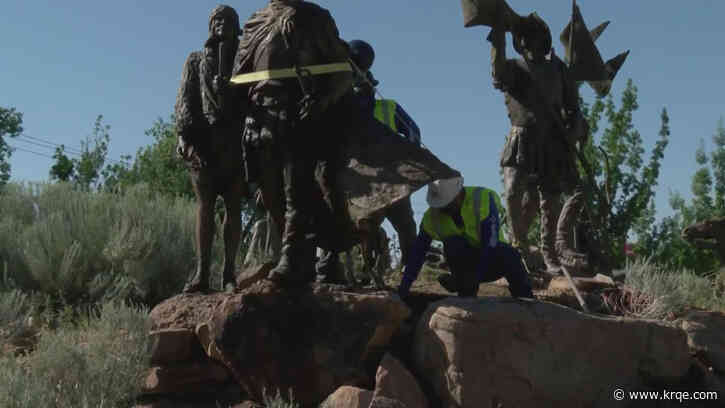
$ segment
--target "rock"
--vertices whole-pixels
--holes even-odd
[[[143,385],[143,392],[146,394],[181,394],[199,392],[207,392],[215,386],[221,385],[229,380],[230,376],[226,368],[218,363],[208,360],[203,362],[183,363],[152,367]]]
[[[197,293],[191,294],[181,294],[168,299],[154,307],[150,313],[151,322],[152,322],[151,330],[174,329],[186,329],[194,331],[198,324],[208,321],[211,318],[214,310],[229,296],[223,293],[214,293],[206,295]]]
[[[602,274],[598,274],[594,277],[589,278],[583,277],[573,277],[572,279],[578,290],[585,292],[592,292],[615,287],[614,281],[610,278]],[[553,292],[573,292],[567,278],[563,276],[556,276],[549,282],[548,291]]]
[[[376,385],[374,395],[376,397],[385,397],[400,401],[409,407],[425,408],[429,407],[428,401],[420,386],[415,378],[405,367],[399,360],[387,353],[381,362],[376,374]]]
[[[377,396],[373,398],[369,408],[411,408],[413,407],[408,405],[398,400],[386,397],[381,396]]]
[[[324,401],[321,405],[321,407],[328,408],[369,408],[370,405],[373,399],[373,391],[350,386],[343,386],[339,388]]]
[[[277,264],[273,262],[268,262],[263,264],[259,265],[252,266],[245,269],[236,277],[236,290],[240,291],[249,287],[253,284],[265,278],[268,274],[270,270]]]
[[[151,346],[151,364],[156,365],[189,361],[193,360],[194,356],[198,356],[200,349],[198,340],[194,331],[184,328],[174,328],[151,331],[149,335],[152,339]]]
[[[208,322],[204,322],[197,325],[195,332],[195,334],[197,341],[201,346],[206,356],[210,358],[219,362],[223,362],[223,358],[221,354],[213,340]]]
[[[495,407],[500,403],[505,407],[543,407],[556,406],[579,407],[612,407],[611,394],[616,387],[635,389],[652,381],[664,383],[677,382],[687,374],[691,360],[684,331],[660,322],[588,315],[553,303],[503,298],[469,299],[450,298],[431,305],[418,323],[414,340],[413,355],[417,370],[433,388],[445,407]]]
[[[702,311],[690,311],[686,316],[679,320],[680,326],[687,334],[687,339],[689,347],[697,354],[701,357],[718,372],[725,374],[725,314],[720,312]]]
[[[372,386],[374,373],[383,351],[388,345],[393,334],[411,312],[396,294],[381,291],[364,293],[343,292],[330,285],[314,284],[307,288],[291,291],[279,289],[266,280],[257,283],[237,294],[230,294],[218,307],[209,323],[209,342],[213,341],[221,356],[223,362],[252,399],[261,401],[263,390],[292,389],[295,399],[304,406],[318,404],[341,385]]]

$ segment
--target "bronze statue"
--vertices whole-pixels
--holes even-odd
[[[187,162],[197,199],[196,236],[197,265],[195,273],[185,286],[184,292],[208,292],[209,288],[211,250],[215,232],[214,209],[217,196],[221,195],[224,201],[225,209],[223,228],[225,251],[223,271],[223,287],[233,286],[235,279],[234,264],[239,245],[241,230],[241,201],[248,193],[242,165],[241,126],[242,100],[228,84],[239,42],[240,29],[238,16],[235,9],[221,4],[212,11],[208,21],[209,35],[202,51],[192,52],[185,62],[175,108],[178,143],[177,152]]]
[[[548,26],[535,12],[519,20],[513,30],[514,48],[524,59],[505,59],[505,31],[495,22],[489,38],[492,44],[492,57],[494,86],[504,92],[510,120],[512,126],[505,145],[500,164],[503,168],[506,203],[511,222],[512,244],[527,252],[527,234],[537,212],[541,212],[541,251],[548,271],[558,273],[560,266],[555,245],[557,223],[561,208],[561,194],[572,190],[578,183],[578,174],[575,155],[569,142],[570,136],[566,131],[586,124],[579,109],[578,93],[575,83],[568,75],[567,66],[551,52],[551,36]],[[585,136],[588,132],[582,131],[580,135]]]
[[[267,277],[283,286],[300,286],[314,279],[314,245],[307,235],[314,230],[314,222],[333,224],[329,218],[324,221],[315,216],[321,207],[336,208],[331,186],[321,191],[324,203],[316,202],[318,188],[332,185],[329,168],[334,159],[341,137],[334,124],[344,120],[344,116],[335,111],[334,105],[351,86],[348,48],[340,38],[335,22],[328,11],[310,2],[298,0],[270,0],[267,6],[253,14],[246,23],[235,63],[234,73],[244,78],[244,74],[252,74],[249,78],[236,81],[249,103],[249,111],[246,117],[243,140],[248,181],[260,184],[265,204],[281,229],[282,240],[281,259]],[[325,65],[330,71],[320,75],[312,66]]]
[[[572,194],[582,188],[577,167],[578,147],[586,142],[589,132],[587,123],[579,109],[578,85],[587,81],[600,96],[608,93],[612,81],[629,53],[623,53],[604,64],[594,42],[607,26],[607,21],[591,31],[587,30],[575,1],[573,5],[572,19],[559,37],[566,47],[566,63],[557,57],[552,47],[552,37],[548,26],[535,12],[523,17],[514,12],[504,0],[462,0],[464,15],[464,26],[487,25],[493,27],[487,39],[492,43],[492,73],[495,87],[504,93],[511,125],[500,163],[503,168],[506,202],[512,235],[512,243],[524,252],[528,252],[527,235],[536,213],[541,212],[541,250],[548,273],[558,273],[562,262],[583,265],[582,256],[571,249],[569,230],[576,218],[576,207],[580,206],[581,194]],[[512,33],[514,49],[524,58],[518,59],[505,59],[505,36],[508,31]],[[570,195],[566,213],[562,215],[561,194]]]

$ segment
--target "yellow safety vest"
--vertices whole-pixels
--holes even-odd
[[[423,230],[435,240],[444,241],[448,238],[455,236],[463,236],[473,248],[481,248],[481,238],[480,223],[489,216],[490,200],[492,196],[500,215],[504,212],[498,194],[492,190],[482,187],[465,187],[465,196],[461,210],[461,215],[463,219],[463,228],[459,228],[450,216],[437,209],[429,208],[423,216],[422,225]],[[506,242],[504,237],[502,228],[499,228],[498,242]]]
[[[374,115],[377,120],[391,128],[395,132],[397,132],[397,127],[395,121],[396,101],[387,99],[383,99],[381,100],[376,100],[375,106],[375,110]]]

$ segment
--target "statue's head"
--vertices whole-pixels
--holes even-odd
[[[209,37],[219,40],[228,40],[238,37],[241,33],[241,29],[239,23],[239,18],[236,12],[232,7],[225,5],[219,5],[212,10],[209,19]]]
[[[537,62],[544,60],[547,54],[551,51],[552,43],[552,37],[548,25],[534,12],[521,20],[513,30],[514,48],[520,54],[528,61]]]

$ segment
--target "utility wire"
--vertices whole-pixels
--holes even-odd
[[[28,144],[43,148],[50,149],[55,149],[55,147],[46,145],[41,143],[35,142],[31,140],[26,140],[21,138],[17,138],[16,140],[15,138],[15,142],[19,142]],[[70,151],[66,153],[70,154],[68,155],[81,155]]]
[[[71,147],[55,143],[54,142],[24,134],[21,134],[17,140],[27,139],[28,144],[29,143],[37,144],[40,143],[47,146],[44,147],[49,147],[54,148],[58,147],[63,146],[64,150],[68,152],[78,154],[82,154],[81,150]]]
[[[46,154],[23,148],[11,145],[8,145],[14,150],[16,150],[25,152],[33,154],[40,156],[49,158],[53,159],[53,157]]]
[[[77,149],[60,144],[55,143],[42,138],[34,137],[26,134],[22,134],[14,140],[26,143],[31,144],[36,146],[55,150],[56,148],[61,147],[63,148],[64,154],[77,157],[82,157],[83,153],[82,151]],[[125,165],[126,163],[119,160],[114,159],[110,158],[105,158],[105,161],[112,164],[118,164]]]

